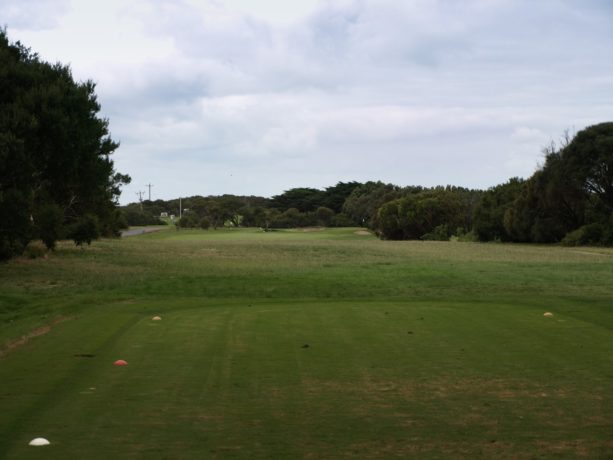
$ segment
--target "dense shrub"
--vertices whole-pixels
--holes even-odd
[[[331,221],[330,224],[331,227],[352,227],[356,226],[356,224],[350,217],[343,213],[339,213],[334,216]]]
[[[38,236],[43,242],[47,248],[53,250],[57,241],[62,238],[64,231],[63,225],[64,217],[63,211],[56,203],[46,203],[39,210],[35,218],[35,225]]]
[[[199,227],[200,223],[199,222],[193,214],[186,214],[181,217],[177,222],[177,226],[181,228],[195,228]]]
[[[211,227],[211,223],[209,219],[206,217],[204,217],[200,219],[199,224],[200,228],[207,230]]]
[[[80,218],[77,222],[70,227],[68,236],[75,241],[76,246],[82,246],[84,242],[90,245],[92,240],[99,238],[100,234],[99,225],[99,221],[96,215],[90,214],[86,214]]]
[[[129,226],[135,226],[158,225],[164,225],[167,223],[158,217],[154,215],[149,212],[140,211],[139,209],[127,208],[122,211],[122,215]]]
[[[436,227],[430,232],[423,235],[420,239],[424,240],[435,241],[449,241],[451,234],[447,224],[443,224]]]
[[[570,232],[562,239],[562,244],[566,246],[593,245],[600,245],[607,244],[608,235],[609,233],[607,227],[601,223],[592,223],[583,226],[576,230]]]
[[[43,257],[47,254],[47,248],[45,244],[39,240],[35,240],[28,243],[24,250],[23,255],[30,259],[34,259],[38,258]]]

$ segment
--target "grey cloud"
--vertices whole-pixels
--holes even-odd
[[[431,185],[442,183],[487,187],[514,175],[529,176],[540,158],[540,148],[565,129],[607,120],[613,110],[613,61],[609,58],[613,39],[609,22],[611,10],[607,1],[544,0],[536,3],[525,0],[417,0],[403,3],[396,0],[325,2],[314,14],[287,27],[228,12],[219,4],[205,4],[201,9],[186,1],[145,1],[147,8],[132,13],[151,37],[171,39],[174,47],[170,58],[122,67],[120,75],[111,75],[99,85],[100,102],[110,119],[113,135],[123,142],[117,157],[117,169],[134,174],[145,163],[159,194],[167,188],[167,196],[202,193],[247,193],[274,194],[294,186],[327,186],[338,180],[380,180]],[[180,191],[175,177],[181,175]]]
[[[69,4],[69,0],[3,0],[0,4],[0,26],[9,26],[9,30],[15,29],[22,30],[44,30],[56,27],[61,16],[67,12]]]

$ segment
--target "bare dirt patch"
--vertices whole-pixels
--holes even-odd
[[[41,326],[23,335],[18,339],[10,341],[3,346],[0,350],[0,359],[12,352],[28,343],[32,339],[49,333],[54,326],[62,322],[72,319],[72,317],[66,317],[62,316],[55,319],[50,323],[46,325]]]
[[[362,236],[368,236],[372,235],[372,233],[368,231],[364,230],[357,230],[359,231],[355,231],[354,234]]]

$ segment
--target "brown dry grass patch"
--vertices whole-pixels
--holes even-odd
[[[349,382],[320,380],[316,379],[307,379],[303,381],[303,388],[308,395],[314,396],[324,393],[336,393],[367,398],[376,400],[382,395],[388,395],[403,399],[417,398],[424,400],[442,399],[460,395],[493,398],[503,400],[511,399],[542,398],[566,398],[571,396],[572,392],[569,388],[558,387],[552,388],[528,380],[516,379],[483,379],[479,378],[467,379],[435,379],[426,381],[412,380],[389,380],[366,377],[360,380]],[[583,396],[593,399],[601,399],[599,395],[590,393]]]

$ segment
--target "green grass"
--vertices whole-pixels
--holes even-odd
[[[17,459],[40,458],[143,458],[147,459],[306,458],[613,458],[613,253],[611,249],[489,244],[422,242],[384,242],[350,229],[262,232],[256,230],[178,231],[171,229],[122,240],[101,240],[83,251],[64,243],[49,259],[11,261],[0,268],[0,458]],[[53,444],[44,448],[27,447],[29,439],[46,436]],[[129,361],[125,369],[111,366],[119,358]],[[155,313],[163,316],[160,322],[150,321]]]

